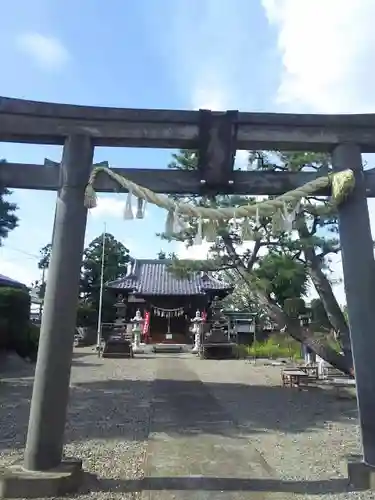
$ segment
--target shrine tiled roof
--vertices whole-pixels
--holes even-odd
[[[3,286],[17,288],[28,288],[24,284],[6,276],[0,274],[0,286]]]
[[[168,266],[170,261],[166,259],[161,260],[143,259],[138,260],[133,260],[129,266],[127,274],[113,281],[106,283],[106,287],[108,288],[126,291],[138,295],[202,295],[210,291],[231,291],[231,285],[215,278],[210,273],[195,273],[187,278],[179,278],[169,271]]]

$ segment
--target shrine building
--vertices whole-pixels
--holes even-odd
[[[168,269],[172,260],[164,259],[132,259],[128,266],[127,274],[106,284],[106,288],[114,292],[116,299],[117,314],[127,322],[131,320],[139,308],[144,319],[149,312],[149,322],[148,335],[151,342],[189,343],[192,341],[190,331],[191,321],[197,310],[205,311],[215,297],[222,299],[232,291],[232,286],[213,277],[212,273],[200,272],[190,273],[189,277],[183,278],[178,277]]]

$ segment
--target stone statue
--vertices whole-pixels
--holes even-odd
[[[195,316],[191,321],[193,325],[192,331],[194,335],[194,346],[192,350],[193,353],[198,353],[200,349],[201,341],[201,327],[203,320],[203,319],[199,310],[197,310]]]
[[[140,344],[141,336],[141,328],[143,325],[145,320],[142,317],[140,310],[138,309],[135,316],[131,321],[133,324],[132,332],[133,334],[133,352],[135,353],[139,353],[143,352],[143,350]]]

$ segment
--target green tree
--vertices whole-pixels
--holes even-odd
[[[349,317],[347,305],[346,304],[343,308],[343,314],[346,322],[349,326]]]
[[[94,239],[84,251],[83,256],[81,272],[80,289],[80,299],[78,311],[78,323],[90,324],[94,324],[97,319],[99,303],[101,276],[103,240],[103,234]],[[126,272],[129,259],[129,250],[120,242],[115,239],[113,235],[106,233],[105,238],[104,268],[103,279],[104,283],[114,280]],[[44,298],[46,283],[44,279],[46,270],[48,270],[50,263],[52,244],[47,244],[40,251],[40,259],[37,266],[42,270],[42,280],[34,282],[34,287],[37,291],[40,298]],[[103,321],[111,321],[114,311],[113,304],[114,298],[108,290],[104,287],[103,300]]]
[[[311,318],[312,323],[315,329],[329,331],[332,327],[321,299],[317,298],[312,300],[310,304]]]
[[[227,269],[226,271],[221,273],[222,277],[225,281],[233,286],[233,291],[226,297],[222,301],[224,309],[236,309],[242,311],[246,311],[256,313],[258,317],[261,316],[261,312],[260,312],[256,302],[248,287],[244,285],[243,280],[239,279],[238,275],[235,270],[231,269]]]
[[[294,260],[288,255],[272,251],[259,259],[254,267],[254,275],[259,280],[258,285],[263,291],[270,301],[275,301],[278,306],[285,309],[286,301],[299,299],[306,295],[308,288],[308,276],[305,267],[299,262]],[[266,310],[262,311],[256,301],[248,286],[244,286],[243,279],[239,278],[238,275],[231,270],[226,270],[224,279],[232,284],[234,288],[232,293],[225,298],[223,302],[225,308],[230,308],[249,311],[257,314],[258,320],[269,321],[269,316]]]
[[[90,304],[97,312],[99,307],[102,260],[103,238],[103,234],[93,240],[84,251],[82,267],[80,293],[82,298],[85,303]],[[127,271],[127,264],[129,261],[129,251],[122,243],[115,239],[113,235],[106,233],[105,238],[104,266],[103,279],[104,283],[114,280]],[[113,298],[110,292],[104,288],[103,299],[103,321],[111,321],[114,312],[113,305]]]
[[[46,283],[45,276],[50,264],[51,253],[52,249],[52,244],[50,243],[43,247],[40,251],[40,257],[38,263],[38,268],[42,271],[42,275],[41,280],[37,280],[33,285],[37,292],[39,298],[44,299],[46,287]]]
[[[169,260],[174,259],[176,258],[176,254],[173,252],[169,252],[168,255],[165,251],[161,250],[160,250],[157,255],[157,258],[160,260]]]
[[[269,299],[274,300],[279,307],[284,308],[285,300],[290,299],[299,298],[306,295],[308,291],[308,276],[305,266],[301,263],[294,259],[289,255],[276,252],[273,250],[260,259],[258,267],[254,269],[254,275],[260,280]]]
[[[330,345],[313,336],[313,332],[307,329],[302,329],[297,319],[289,317],[272,296],[265,290],[264,282],[256,273],[257,264],[260,260],[260,250],[264,247],[286,253],[306,266],[307,262],[300,258],[304,251],[303,240],[299,245],[293,241],[289,234],[280,234],[276,239],[272,229],[272,220],[268,217],[261,217],[259,221],[250,221],[250,228],[255,236],[252,248],[244,252],[240,249],[243,243],[241,232],[241,225],[235,219],[224,224],[218,224],[216,229],[218,237],[212,245],[209,256],[213,258],[208,262],[182,263],[175,260],[172,267],[180,271],[184,268],[207,268],[211,267],[217,270],[231,269],[239,282],[248,289],[248,293],[259,309],[273,319],[282,329],[286,325],[289,334],[296,339],[308,345],[318,354],[339,369],[347,373],[352,373],[352,366],[347,358],[338,354]],[[229,206],[238,206],[255,202],[254,198],[242,196],[228,196],[206,197],[195,196],[189,198],[190,203],[200,206],[220,207]],[[195,152],[181,151],[174,155],[169,168],[194,170],[197,165],[197,156]],[[187,224],[187,229],[177,235],[160,235],[167,239],[177,239],[191,245],[194,241],[194,237],[197,231],[198,221],[193,219],[185,220]],[[266,154],[251,152],[249,156],[251,163],[256,155],[257,161],[257,168],[264,168],[267,164],[271,169],[271,165]],[[292,166],[284,164],[285,157],[278,157],[280,169],[297,168],[297,164]],[[329,252],[324,245],[324,239],[319,242],[325,253],[320,257],[322,263]],[[306,155],[304,164],[314,159]],[[325,162],[319,157],[314,157],[316,161]],[[318,244],[317,238],[313,241]],[[309,201],[314,205],[313,199]],[[181,198],[186,201],[186,197]]]
[[[12,192],[4,186],[0,186],[0,247],[2,244],[4,239],[8,237],[9,232],[15,229],[18,225],[19,218],[16,215],[17,208],[18,208],[16,204],[9,202],[6,198],[10,196]],[[2,159],[0,163],[3,163],[7,161]]]
[[[52,244],[50,243],[46,245],[40,250],[40,258],[38,262],[38,268],[42,270],[47,270],[50,264],[51,253],[52,249]]]
[[[350,336],[348,324],[333,292],[330,276],[330,256],[340,251],[337,214],[331,210],[324,215],[317,213],[315,209],[317,205],[327,206],[328,199],[320,197],[308,197],[307,206],[299,215],[296,225],[299,239],[288,239],[281,241],[283,249],[293,254],[295,258],[304,263],[326,313],[329,323],[337,333],[344,352],[352,365]],[[326,175],[331,171],[330,158],[328,154],[305,153],[307,152],[269,154],[262,152],[251,152],[249,158],[250,164],[254,164],[252,160],[257,159],[255,166],[257,170],[288,171],[298,172],[306,170],[313,171]]]
[[[165,252],[162,250],[160,250],[157,256],[158,259],[161,260],[165,260],[167,257],[166,252]]]

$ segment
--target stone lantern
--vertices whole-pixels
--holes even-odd
[[[199,310],[198,311],[197,309],[195,317],[190,321],[194,324],[193,325],[192,331],[194,335],[194,346],[192,350],[193,353],[198,353],[200,349],[201,341],[201,326],[203,322],[203,319]]]
[[[122,295],[118,295],[116,303],[114,305],[116,312],[115,325],[117,326],[121,326],[126,325],[126,317],[127,305],[123,296]]]
[[[135,353],[139,353],[143,352],[143,350],[140,344],[141,338],[141,329],[143,325],[145,320],[142,317],[140,310],[138,309],[135,316],[131,321],[131,323],[133,323],[132,331],[133,337],[133,345],[132,345],[134,354]]]

